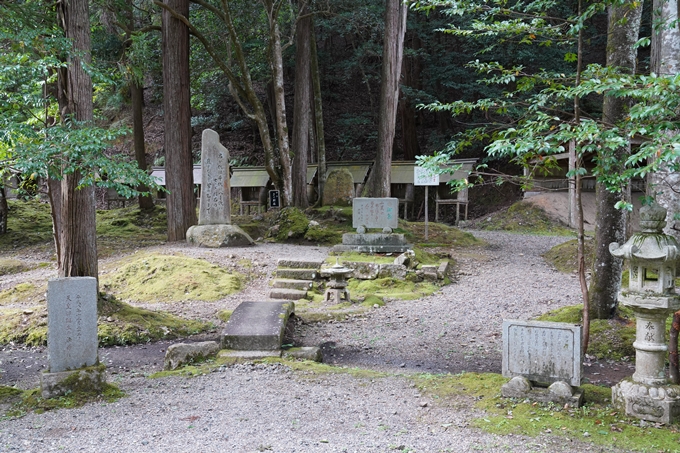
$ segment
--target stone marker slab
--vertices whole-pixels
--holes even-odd
[[[389,228],[394,229],[398,227],[398,198],[353,198],[353,228],[365,227],[366,228]]]
[[[48,320],[48,332],[47,336],[48,350],[48,370],[51,374],[95,365],[98,360],[97,313],[97,280],[92,277],[68,277],[49,280],[47,296]]]
[[[229,152],[220,142],[218,133],[210,129],[205,129],[202,134],[202,153],[201,157],[202,179],[199,216],[199,225],[231,224],[231,215],[230,210],[231,206],[230,191],[229,160]]]
[[[523,376],[531,381],[541,383],[551,383],[563,380],[573,386],[580,386],[582,373],[582,326],[564,323],[547,322],[503,320],[503,340],[502,373],[505,377]]]
[[[294,303],[290,301],[247,301],[241,303],[234,311],[226,325],[222,338],[222,346],[227,349],[242,350],[280,350],[288,319],[294,310]]]

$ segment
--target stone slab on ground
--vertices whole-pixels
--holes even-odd
[[[282,357],[282,350],[273,350],[259,351],[223,349],[218,354],[218,358],[223,358],[227,357],[232,358],[236,358],[250,360],[261,359],[269,357]]]
[[[188,229],[186,234],[188,243],[201,247],[215,248],[224,247],[237,247],[253,245],[255,243],[250,236],[238,226],[227,224],[221,225],[196,225],[192,226]]]
[[[346,233],[342,237],[342,243],[333,247],[333,251],[341,252],[344,251],[355,251],[371,253],[402,253],[413,248],[412,244],[407,244],[403,234],[367,233],[360,234]]]
[[[288,279],[275,279],[273,282],[273,288],[283,288],[301,290],[310,290],[313,286],[313,282],[308,280]]]
[[[95,365],[98,361],[97,312],[97,280],[93,277],[69,277],[49,280],[47,296],[48,324],[47,342],[48,346],[48,370],[51,374]]]
[[[324,261],[297,260],[283,259],[279,259],[277,262],[277,267],[281,268],[300,269],[319,269],[324,263]]]
[[[270,291],[269,297],[272,299],[297,300],[306,298],[307,294],[307,290],[301,290],[285,288],[275,288]]]
[[[247,301],[241,303],[233,312],[226,326],[222,336],[222,347],[226,349],[243,350],[275,350],[280,349],[285,331],[286,324],[290,316],[294,311],[294,303],[290,301]]]
[[[564,323],[529,321],[503,320],[503,340],[502,373],[505,377],[523,376],[533,382],[548,383],[564,381],[575,387],[581,386],[582,367],[581,326]]]
[[[276,278],[283,279],[306,280],[315,280],[319,275],[319,271],[314,269],[296,269],[280,268],[276,270]]]
[[[167,348],[164,360],[164,370],[174,370],[184,365],[194,362],[194,361],[208,358],[217,354],[220,349],[219,343],[215,341],[207,341],[195,343],[179,343],[171,345]]]

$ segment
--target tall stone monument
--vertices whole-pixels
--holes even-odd
[[[665,374],[667,347],[665,332],[666,319],[671,313],[680,309],[680,297],[675,290],[676,264],[679,248],[675,238],[663,233],[667,210],[656,204],[640,208],[640,226],[642,231],[633,235],[625,244],[610,243],[610,251],[614,256],[627,259],[629,263],[629,286],[621,290],[618,299],[620,304],[632,308],[636,318],[636,339],[633,345],[636,351],[635,372],[631,378],[623,380],[612,388],[613,403],[627,414],[641,419],[669,424],[680,419],[680,386],[669,384]]]
[[[84,390],[89,392],[101,390],[105,379],[104,365],[98,365],[97,306],[97,280],[92,277],[56,278],[48,282],[47,302],[48,314],[48,371],[41,374],[41,389],[43,397],[47,398],[61,395],[71,391]]]
[[[199,215],[198,225],[191,226],[187,232],[187,241],[192,244],[204,247],[231,247],[251,245],[255,242],[238,226],[231,224],[231,203],[229,165],[229,151],[219,142],[219,135],[211,129],[204,129],[202,136],[202,153],[201,157],[202,179]]]

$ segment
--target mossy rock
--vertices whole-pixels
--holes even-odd
[[[113,293],[119,298],[147,303],[152,302],[173,302],[187,300],[216,301],[242,289],[244,277],[201,259],[190,258],[185,256],[148,253],[138,253],[121,259],[113,265],[116,269],[112,272],[100,275],[100,286],[103,290]]]
[[[340,244],[342,241],[342,236],[343,232],[332,228],[331,227],[318,224],[316,225],[310,225],[305,233],[304,238],[308,241],[319,244],[330,245]]]
[[[488,215],[476,223],[478,227],[485,230],[497,230],[524,233],[554,235],[573,235],[574,231],[570,229],[563,223],[551,217],[542,209],[531,203],[522,201],[512,204],[509,208]]]
[[[287,207],[281,210],[277,223],[278,229],[275,236],[276,240],[282,242],[293,239],[298,239],[303,238],[309,226],[309,220],[301,210],[295,207]]]
[[[323,200],[323,206],[351,206],[354,195],[354,183],[352,173],[346,168],[340,168],[331,171],[327,176],[326,182],[324,187]]]
[[[559,271],[565,273],[574,273],[578,271],[578,243],[576,238],[553,247],[543,255],[544,259]],[[584,251],[585,265],[586,269],[592,269],[593,264],[595,257],[595,241],[591,236],[584,239]]]

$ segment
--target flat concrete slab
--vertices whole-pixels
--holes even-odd
[[[307,290],[301,290],[285,288],[275,288],[270,291],[269,297],[273,299],[296,300],[303,299],[307,297]]]
[[[279,350],[281,346],[287,321],[294,310],[294,303],[290,301],[247,301],[241,303],[233,312],[226,326],[222,336],[222,348],[226,349],[252,351]]]

